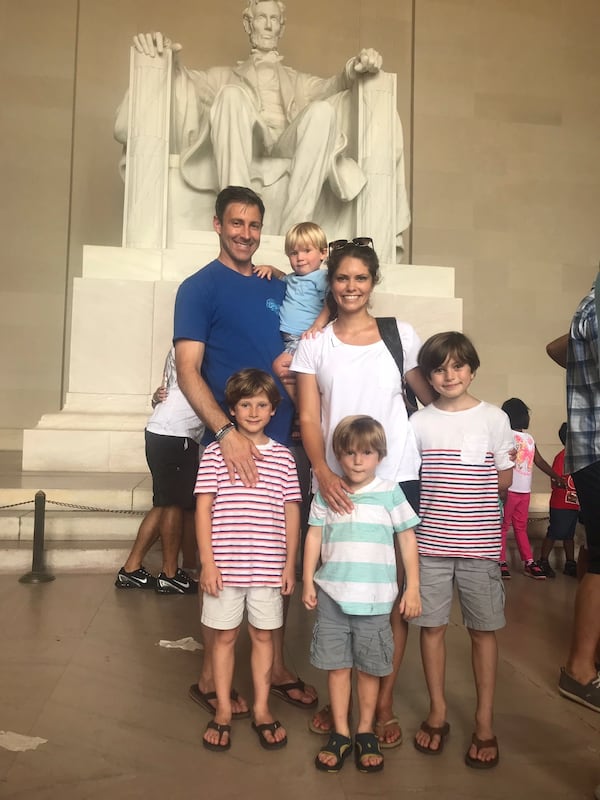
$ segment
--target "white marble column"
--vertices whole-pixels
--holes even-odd
[[[357,158],[359,166],[368,177],[367,183],[357,198],[356,218],[358,235],[369,235],[373,240],[381,263],[395,263],[396,259],[396,113],[396,74],[381,72],[356,81],[355,86],[358,113]]]
[[[172,51],[167,48],[162,56],[152,57],[138,52],[132,46],[130,57],[130,78],[128,124],[128,138],[126,158],[123,233],[123,246],[137,248],[165,248],[167,240],[167,204],[171,91]]]

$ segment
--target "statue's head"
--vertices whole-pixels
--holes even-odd
[[[285,4],[279,0],[250,0],[243,14],[243,23],[252,47],[258,50],[266,52],[277,49],[279,40],[283,34],[285,26]]]

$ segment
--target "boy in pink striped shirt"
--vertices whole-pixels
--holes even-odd
[[[252,650],[251,664],[254,690],[253,719],[252,726],[262,747],[272,751],[288,744],[285,729],[271,714],[268,703],[273,659],[272,631],[283,625],[283,595],[291,595],[295,585],[295,567],[299,538],[299,507],[301,496],[295,462],[289,449],[271,439],[263,432],[281,399],[273,378],[262,370],[244,369],[230,376],[225,388],[225,399],[238,429],[254,446],[258,480],[253,486],[244,486],[237,473],[232,482],[217,442],[207,445],[200,463],[196,485],[196,528],[201,566],[200,586],[203,591],[202,624],[216,631],[212,659],[217,701],[215,716],[208,724],[203,739],[203,746],[216,752],[230,749],[232,710],[231,701],[235,646],[246,607]]]

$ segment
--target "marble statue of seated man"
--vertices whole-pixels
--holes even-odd
[[[283,64],[277,48],[285,27],[285,5],[275,0],[250,0],[243,14],[243,23],[251,44],[250,57],[233,67],[212,67],[202,71],[190,70],[183,65],[180,55],[181,46],[160,33],[137,34],[133,44],[140,53],[159,58],[168,47],[174,54],[171,153],[180,153],[180,169],[184,182],[194,189],[218,191],[228,185],[264,187],[272,185],[284,175],[288,176],[279,229],[283,233],[296,222],[313,219],[318,199],[326,182],[337,198],[345,203],[352,201],[365,185],[366,178],[354,160],[348,156],[349,88],[365,74],[378,72],[382,64],[380,53],[366,48],[347,62],[340,75],[323,78],[301,73]],[[115,131],[116,139],[127,144],[127,104],[123,103],[118,113]]]

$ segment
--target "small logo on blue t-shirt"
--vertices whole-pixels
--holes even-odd
[[[272,298],[268,298],[266,301],[266,308],[270,311],[278,315],[280,311],[280,304],[276,300]]]

